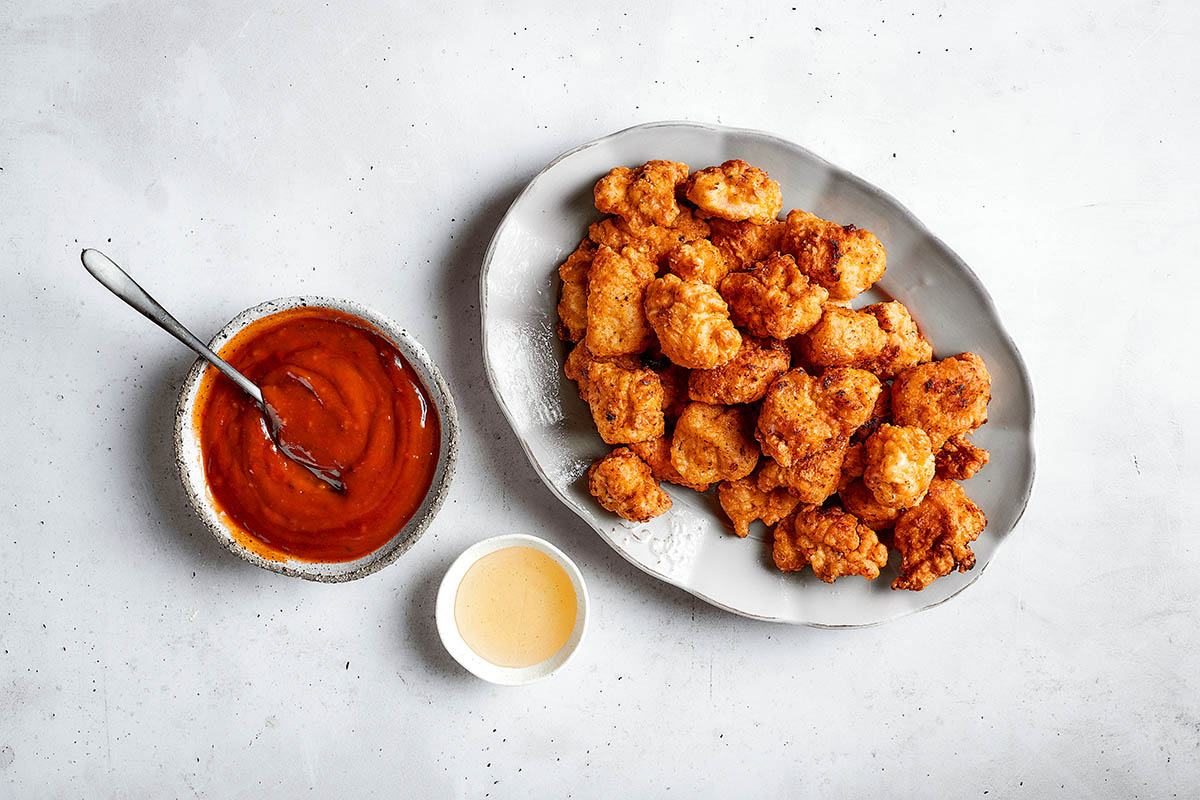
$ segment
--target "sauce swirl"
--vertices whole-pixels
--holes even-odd
[[[219,510],[232,521],[235,539],[267,559],[339,562],[357,560],[382,546],[414,515],[431,486],[439,459],[440,423],[435,406],[417,374],[396,347],[372,326],[353,315],[322,307],[297,307],[252,322],[220,350],[220,355],[262,388],[264,398],[278,418],[278,437],[313,463],[338,474],[346,489],[339,493],[279,451],[271,439],[262,409],[211,366],[206,373],[193,411],[209,490]]]

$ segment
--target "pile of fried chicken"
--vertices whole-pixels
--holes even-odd
[[[986,464],[990,455],[967,436],[986,421],[991,379],[981,357],[968,352],[938,360],[905,305],[892,300],[853,309],[849,302],[881,279],[886,268],[886,250],[871,232],[793,209],[781,220],[782,190],[766,172],[739,159],[693,172],[683,163],[655,159],[635,168],[616,167],[594,185],[595,206],[607,217],[589,226],[588,235],[560,267],[559,336],[573,344],[563,369],[576,383],[603,440],[616,448],[590,467],[588,488],[604,508],[630,521],[643,522],[668,511],[672,502],[660,480],[703,492],[713,486],[735,534],[744,538],[755,519],[773,527],[773,562],[784,572],[809,567],[825,583],[850,574],[876,579],[894,547],[902,561],[892,589],[922,590],[940,576],[974,567],[970,545],[986,526],[986,516],[959,486]]]

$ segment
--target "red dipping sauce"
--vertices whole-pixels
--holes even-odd
[[[322,307],[301,307],[276,313],[251,323],[220,350],[220,355],[262,388],[264,397],[281,419],[280,435],[291,447],[300,446],[323,469],[337,470],[346,489],[339,493],[280,452],[270,438],[264,414],[254,401],[214,368],[207,368],[193,413],[208,487],[217,507],[231,522],[235,540],[267,559],[330,562],[352,561],[367,555],[386,544],[418,510],[432,483],[439,459],[440,423],[436,408],[416,372],[395,346],[374,327],[353,315]]]

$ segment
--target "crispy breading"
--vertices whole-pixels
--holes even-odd
[[[705,238],[676,245],[667,255],[667,270],[685,280],[698,280],[716,287],[731,268],[724,254],[710,241]]]
[[[766,172],[741,160],[735,159],[724,162],[718,167],[709,167],[693,173],[687,180],[686,197],[706,215],[733,221],[751,220],[762,223],[774,221],[782,207],[782,194],[778,183],[770,178]]]
[[[880,425],[891,420],[891,386],[884,383],[869,417],[851,436],[851,443],[861,443],[878,429]]]
[[[914,507],[923,498],[934,475],[935,467],[934,457],[929,438],[925,431],[917,427],[883,424],[864,444],[864,464],[863,481],[881,505],[901,509]]]
[[[663,412],[668,423],[673,424],[677,420],[689,401],[688,394],[689,370],[667,362],[665,367],[656,371],[663,386],[664,395],[663,404]]]
[[[729,481],[723,481],[718,488],[718,498],[721,506],[732,524],[735,535],[744,538],[748,535],[750,522],[761,519],[768,526],[774,525],[781,519],[791,513],[800,501],[785,489],[779,488],[763,491],[758,488],[754,479],[750,477]]]
[[[588,471],[588,487],[590,492],[604,508],[630,521],[644,522],[665,512],[671,507],[672,501],[655,480],[649,466],[627,447],[619,447],[593,464]]]
[[[989,462],[990,455],[987,450],[976,445],[964,434],[958,434],[949,438],[945,444],[935,457],[936,473],[938,477],[960,481],[970,479]]]
[[[688,384],[688,396],[693,400],[715,404],[740,404],[753,402],[764,397],[770,383],[790,368],[791,354],[786,344],[777,340],[743,336],[742,346],[734,358],[722,366],[709,370],[693,370],[690,374]]]
[[[732,222],[718,218],[713,218],[708,221],[711,229],[711,241],[721,251],[732,270],[740,270],[748,268],[764,260],[780,250],[784,224],[781,220],[774,220],[764,223],[750,221]]]
[[[819,451],[796,461],[787,468],[770,458],[765,459],[757,474],[757,486],[764,491],[783,487],[805,504],[821,504],[837,490],[847,448],[843,443],[825,450]]]
[[[686,481],[697,484],[710,484],[725,480],[734,480],[750,475],[758,461],[759,453],[751,433],[753,420],[743,408],[734,406],[719,406],[693,402],[687,406],[675,426],[671,450],[671,463]]]
[[[694,483],[687,480],[675,468],[671,462],[670,456],[673,437],[665,435],[651,440],[629,444],[630,449],[646,462],[650,467],[655,479],[675,484],[701,492],[706,491],[709,487],[707,483]]]
[[[656,264],[677,245],[707,237],[710,231],[708,224],[695,216],[690,208],[681,208],[679,215],[671,226],[650,225],[646,226],[635,225],[618,216],[613,216],[592,224],[588,230],[589,238],[598,244],[608,246],[616,252],[630,246],[643,252]]]
[[[640,367],[639,359],[632,355],[625,355],[602,359],[597,359],[588,349],[585,341],[580,340],[574,346],[564,362],[564,372],[567,378],[576,382],[580,397],[587,402],[588,369],[591,364],[597,362],[612,363],[625,369],[635,370]]]
[[[688,178],[689,167],[683,163],[661,160],[650,160],[638,168],[616,167],[597,182],[594,189],[595,207],[603,213],[618,215],[636,225],[656,225],[671,226],[681,212],[676,200],[676,188]]]
[[[990,376],[982,359],[973,353],[968,352],[902,371],[893,382],[891,399],[894,424],[920,427],[928,433],[934,450],[938,452],[950,437],[971,431],[987,421],[987,405],[990,399]]]
[[[869,417],[881,389],[880,381],[871,373],[851,368],[829,368],[818,378],[795,368],[779,377],[770,387],[763,401],[758,420],[756,436],[762,447],[762,452],[785,466],[819,452],[841,444]]]
[[[881,278],[886,269],[886,253],[881,243],[871,232],[848,225],[840,225],[800,210],[793,210],[787,215],[781,246],[783,251],[794,256],[801,271],[828,290],[830,298],[836,300],[849,300],[864,291]]]
[[[976,540],[987,524],[986,516],[955,481],[935,477],[924,500],[916,506],[902,513],[895,524],[894,545],[902,555],[901,574],[892,584],[893,589],[922,590],[933,581],[955,570],[965,572],[975,565],[975,556],[969,544]]]
[[[819,579],[832,584],[839,576],[858,575],[870,580],[876,579],[887,562],[887,547],[880,542],[875,532],[861,522],[854,516],[837,507],[823,508],[802,505],[791,515],[780,522],[775,528],[773,556],[776,566],[783,571],[796,571],[809,564]]]
[[[736,355],[741,346],[742,337],[731,321],[726,303],[712,286],[697,280],[681,280],[677,275],[667,274],[649,283],[645,291],[645,315],[657,336],[663,352],[671,361],[681,366],[694,369],[711,369],[726,363]]]
[[[734,320],[757,336],[787,339],[807,331],[821,319],[823,304],[827,298],[827,292],[801,272],[792,256],[775,252],[750,270],[731,273],[722,280],[720,287],[721,295],[728,301]]]
[[[886,343],[869,369],[885,380],[894,378],[900,371],[916,365],[929,362],[933,356],[932,346],[920,331],[906,306],[896,300],[865,306],[861,311],[874,317],[886,337]]]
[[[820,320],[799,338],[801,357],[809,364],[815,366],[846,366],[874,371],[875,364],[887,346],[889,339],[874,315],[826,303]]]
[[[583,338],[587,323],[587,286],[588,272],[597,250],[596,244],[585,238],[557,270],[561,280],[561,292],[557,310],[560,322],[558,330],[559,336],[564,340],[576,342]]]
[[[589,350],[598,357],[604,357],[643,352],[649,343],[651,331],[644,312],[644,298],[646,286],[652,281],[657,270],[655,264],[640,251],[627,247],[619,252],[602,245],[598,250],[589,269],[587,309],[588,322],[585,337]]]
[[[663,389],[658,375],[651,370],[642,368],[630,370],[613,363],[594,362],[588,366],[588,389],[586,397],[598,432],[607,444],[616,444],[643,441],[663,435],[665,428],[663,412]]]
[[[839,495],[846,510],[856,516],[866,526],[877,532],[893,528],[902,511],[879,503],[872,492],[861,479],[855,479],[840,490]]]
[[[852,441],[846,448],[837,485],[837,491],[841,491],[852,482],[862,477],[865,467],[865,449],[862,443]]]

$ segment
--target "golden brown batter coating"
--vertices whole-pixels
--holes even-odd
[[[891,421],[891,387],[887,384],[882,384],[880,393],[876,400],[870,416],[851,436],[851,442],[856,443],[861,443],[878,429],[881,424]]]
[[[683,163],[661,160],[652,160],[637,168],[618,167],[613,169],[596,183],[594,190],[595,207],[603,213],[618,215],[635,225],[654,225],[671,226],[681,212],[676,200],[676,188],[687,179],[689,168]]]
[[[639,360],[636,356],[626,355],[603,359],[598,359],[588,351],[585,341],[580,341],[574,346],[564,362],[564,372],[567,378],[576,382],[580,397],[587,402],[588,369],[592,363],[598,362],[614,364],[628,370],[637,370],[640,366]]]
[[[913,507],[923,498],[934,475],[935,465],[933,452],[928,435],[921,428],[885,424],[865,442],[863,481],[881,505],[901,509]]]
[[[596,253],[597,246],[586,238],[558,269],[561,282],[560,300],[557,309],[560,322],[558,330],[560,338],[569,341],[576,342],[583,338],[587,323],[587,282],[589,269]]]
[[[877,532],[893,528],[902,511],[879,503],[870,489],[859,479],[851,482],[838,492],[845,510],[857,517],[866,526]]]
[[[671,507],[672,501],[655,480],[648,465],[628,448],[622,447],[614,450],[593,464],[588,471],[588,486],[590,492],[604,508],[630,521],[644,522],[665,512]]]
[[[655,278],[656,265],[640,251],[628,247],[618,252],[601,245],[593,260],[588,274],[587,327],[585,338],[590,352],[599,358],[643,352],[649,343],[651,332],[644,310],[645,287]]]
[[[880,380],[867,371],[850,368],[829,368],[819,378],[794,369],[781,376],[772,384],[764,398],[758,420],[756,435],[764,454],[770,456],[784,466],[788,466],[813,454],[843,444],[848,437],[868,419],[881,389]]]
[[[875,371],[875,364],[884,352],[889,339],[874,315],[834,305],[827,304],[819,321],[799,339],[801,356],[809,364],[815,366],[846,366]]]
[[[972,431],[987,421],[987,405],[990,399],[990,376],[982,359],[973,353],[967,352],[938,361],[913,367],[901,372],[892,385],[892,413],[895,424],[920,427],[928,433],[934,450],[938,452],[950,437]]]
[[[706,239],[699,239],[677,245],[667,255],[667,269],[684,280],[698,280],[713,286],[718,286],[720,282],[730,270],[730,265],[725,256],[712,242]]]
[[[766,459],[757,476],[757,485],[763,491],[783,487],[805,504],[821,504],[837,490],[847,448],[840,444],[795,461],[790,467],[784,467],[772,459]]]
[[[801,271],[828,290],[830,298],[834,300],[849,300],[864,291],[881,278],[886,269],[886,253],[881,243],[871,232],[857,228],[853,225],[840,225],[800,210],[793,210],[787,215],[781,250],[794,256]]]
[[[711,241],[722,253],[733,271],[747,269],[780,251],[784,224],[780,219],[764,223],[750,221],[732,222],[718,218],[713,218],[708,221],[711,229]]]
[[[732,481],[723,481],[718,488],[718,498],[721,506],[732,524],[735,535],[744,538],[748,535],[749,526],[754,520],[761,520],[770,527],[792,512],[800,500],[789,493],[786,489],[778,488],[765,491],[759,489],[751,476]]]
[[[885,380],[892,379],[901,371],[913,366],[931,361],[933,354],[932,347],[921,332],[906,306],[896,300],[868,305],[861,312],[873,316],[886,337],[886,342],[870,369]]]
[[[708,484],[690,482],[679,473],[671,463],[670,455],[673,438],[665,435],[654,439],[630,444],[629,448],[649,465],[655,479],[683,486],[703,493],[709,488]]]
[[[663,407],[664,416],[669,424],[674,424],[679,417],[689,401],[688,394],[689,371],[676,365],[668,363],[664,368],[656,370],[662,383],[664,392]]]
[[[694,484],[708,484],[743,478],[752,472],[759,458],[759,452],[752,436],[753,419],[743,408],[734,406],[727,407],[693,402],[686,407],[675,426],[671,451],[671,463],[684,479]]]
[[[878,577],[881,569],[887,562],[887,547],[879,542],[875,532],[863,524],[854,516],[837,507],[823,508],[802,505],[794,514],[781,521],[775,528],[773,557],[777,567],[783,571],[796,571],[809,564],[818,578],[827,583],[833,583],[839,576],[856,575],[872,580]]]
[[[731,321],[728,308],[718,292],[710,285],[694,280],[684,281],[671,273],[651,282],[645,290],[645,315],[657,336],[663,353],[674,363],[692,369],[713,369],[731,360],[741,347],[742,337]]]
[[[987,524],[986,517],[976,504],[967,497],[960,486],[953,481],[935,477],[924,500],[915,507],[902,513],[895,524],[894,545],[902,555],[901,574],[892,584],[893,589],[922,590],[933,581],[955,570],[965,572],[975,565],[975,556],[969,544],[976,540]]]
[[[690,374],[688,384],[688,395],[692,400],[715,404],[728,405],[750,403],[762,398],[773,381],[790,368],[791,354],[786,344],[777,340],[743,336],[742,346],[735,357],[722,366],[709,370],[693,370]]]
[[[846,448],[838,481],[837,488],[839,492],[854,481],[862,477],[865,467],[865,446],[860,442],[852,442]]]
[[[987,464],[990,458],[989,451],[972,443],[966,434],[959,434],[949,438],[935,458],[937,476],[958,481],[970,479]]]
[[[589,238],[598,244],[607,246],[618,252],[628,246],[644,252],[648,258],[656,264],[678,245],[707,237],[711,231],[705,220],[697,219],[689,208],[682,208],[673,225],[669,226],[650,225],[646,226],[635,225],[618,216],[613,216],[592,224],[588,230]]]
[[[770,178],[766,172],[741,160],[734,159],[725,162],[718,167],[709,167],[693,173],[687,180],[686,193],[687,199],[697,206],[704,215],[735,221],[749,220],[761,223],[773,222],[782,208],[782,194],[778,183]]]
[[[663,389],[658,375],[651,370],[642,368],[630,370],[613,363],[594,362],[588,366],[588,389],[586,397],[598,432],[607,444],[616,444],[643,441],[663,435],[665,428],[663,412]]]
[[[775,253],[748,271],[730,273],[722,281],[720,287],[722,296],[728,301],[735,321],[756,336],[787,339],[807,331],[821,319],[822,305],[828,297],[826,291],[803,274],[791,256]]]

